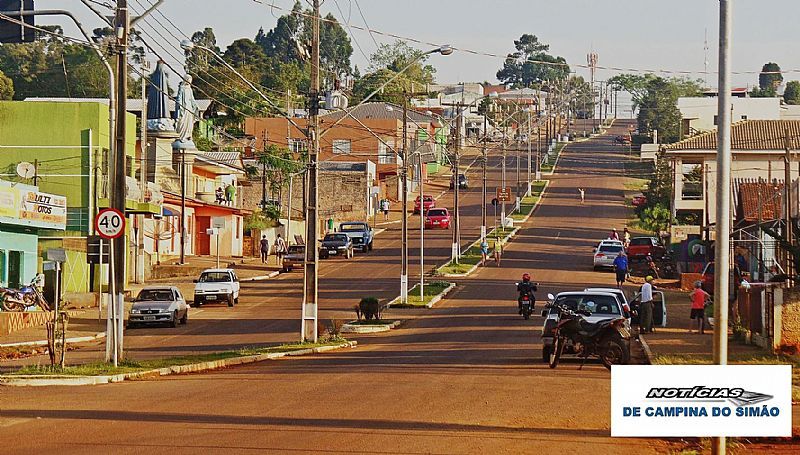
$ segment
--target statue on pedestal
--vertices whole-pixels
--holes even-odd
[[[168,106],[168,76],[166,72],[164,61],[159,61],[154,71],[149,78],[149,83],[147,87],[147,111],[146,115],[148,131],[155,132],[175,132],[174,121],[170,118]]]
[[[183,82],[180,83],[176,99],[175,122],[175,130],[178,134],[178,138],[175,143],[182,148],[195,148],[192,138],[195,123],[200,119],[200,111],[194,96],[192,86],[191,88],[192,77],[187,75]]]

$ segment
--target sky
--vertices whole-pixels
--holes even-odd
[[[716,70],[719,2],[715,0],[488,0],[323,0],[322,13],[331,13],[342,22],[362,27],[367,23],[371,29],[436,44],[449,44],[457,48],[502,56],[513,51],[513,41],[525,33],[534,34],[551,46],[551,54],[564,56],[568,63],[585,65],[587,52],[597,53],[600,67],[646,70],[694,71],[689,77],[708,80],[708,86],[716,86],[716,74],[702,75],[707,54],[710,72]],[[163,47],[159,52],[169,59],[177,59],[179,41],[161,26],[166,26],[177,36],[189,35],[208,26],[213,27],[221,49],[240,37],[253,38],[260,27],[268,30],[274,26],[276,18],[292,7],[295,0],[166,0],[158,11],[143,21],[142,29]],[[797,47],[796,19],[800,13],[800,2],[796,0],[736,0],[733,7],[733,71],[752,74],[734,74],[733,84],[739,86],[757,84],[757,72],[765,62],[776,61],[783,70],[797,70],[784,75],[787,80],[800,79],[800,53],[794,52]],[[496,82],[495,74],[502,66],[502,58],[457,51],[450,56],[432,55],[429,61],[437,68],[437,82]],[[363,70],[367,67],[367,58],[376,48],[376,43],[394,42],[391,37],[350,29],[354,50],[352,61]],[[36,0],[37,9],[62,8],[74,12],[89,30],[102,23],[78,0]],[[134,14],[156,0],[128,0]],[[38,23],[63,23],[68,34],[79,36],[75,27],[47,17]],[[602,80],[624,71],[600,68],[596,79]],[[577,73],[588,77],[588,69],[572,67]],[[431,45],[408,43],[426,51]],[[167,19],[171,20],[180,30],[173,30]],[[154,32],[151,26],[156,27],[163,37]],[[709,50],[704,51],[706,36]],[[114,0],[98,0],[105,4]]]

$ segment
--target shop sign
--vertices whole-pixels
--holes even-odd
[[[67,221],[67,204],[66,197],[37,191],[28,185],[0,186],[0,223],[23,225],[48,229],[65,230]]]

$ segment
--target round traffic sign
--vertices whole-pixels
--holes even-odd
[[[95,227],[98,234],[102,237],[108,239],[112,239],[120,237],[124,233],[125,225],[125,219],[123,214],[118,209],[108,208],[100,211],[97,216],[95,222]]]

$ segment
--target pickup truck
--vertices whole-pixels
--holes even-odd
[[[357,248],[364,252],[371,251],[373,248],[373,231],[367,222],[345,222],[340,224],[339,228],[339,232],[346,234],[352,241],[354,249]]]

